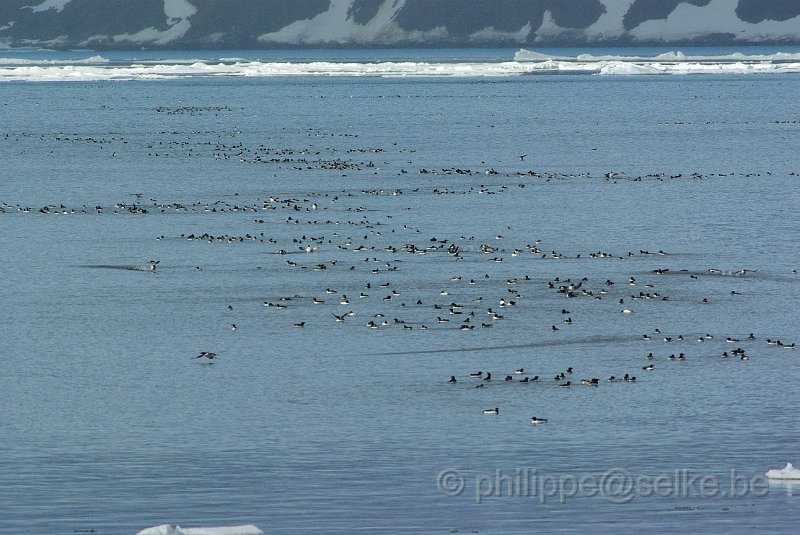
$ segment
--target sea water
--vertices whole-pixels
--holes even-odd
[[[0,533],[130,533],[165,523],[187,527],[255,524],[267,533],[793,532],[800,519],[796,486],[760,480],[767,470],[798,462],[798,352],[765,341],[796,342],[798,331],[798,142],[800,138],[800,81],[794,73],[661,76],[313,76],[209,76],[196,73],[149,81],[146,73],[115,80],[0,83],[2,179],[0,192],[1,304]],[[453,64],[455,52],[390,51],[387,59]],[[305,53],[301,61],[369,61],[367,52]],[[513,61],[514,50],[467,54],[478,64]],[[557,287],[586,279],[571,299]],[[574,367],[569,389],[553,377]],[[649,54],[639,51],[596,51],[596,56]],[[742,346],[750,360],[720,356]],[[152,53],[161,67],[184,63]],[[606,380],[627,373],[638,377],[635,383]],[[489,382],[467,376],[480,370],[494,374]],[[26,60],[52,60],[53,53],[26,55]],[[519,384],[520,377],[536,375],[539,384]],[[138,57],[112,60],[128,69]],[[194,358],[204,350],[218,354],[216,359]],[[597,376],[598,388],[576,384]],[[549,419],[545,425],[530,425],[531,416]]]

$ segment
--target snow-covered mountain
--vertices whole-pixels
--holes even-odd
[[[0,5],[0,46],[66,48],[251,48],[347,46],[358,47],[405,46],[468,46],[670,44],[800,43],[800,0],[1,0]]]

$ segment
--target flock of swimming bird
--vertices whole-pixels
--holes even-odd
[[[163,203],[134,194],[135,202],[93,207],[69,208],[63,205],[48,205],[37,210],[4,204],[1,212],[52,214],[117,214],[140,215],[164,213],[251,214],[248,226],[283,224],[290,229],[291,242],[283,232],[270,236],[263,231],[234,234],[199,232],[156,236],[156,241],[175,240],[205,244],[259,244],[270,259],[265,263],[271,272],[296,270],[295,281],[306,289],[326,280],[327,274],[343,272],[351,276],[344,289],[327,286],[318,293],[298,291],[261,300],[263,306],[278,312],[295,309],[299,316],[290,324],[299,330],[329,321],[339,324],[358,324],[360,315],[368,316],[360,324],[371,330],[397,328],[407,331],[454,328],[464,331],[493,328],[514,314],[531,322],[530,297],[541,298],[540,291],[565,305],[576,300],[613,303],[620,314],[629,315],[638,301],[668,302],[672,298],[654,283],[666,275],[679,275],[695,281],[702,277],[749,277],[751,269],[728,271],[713,268],[702,271],[658,267],[642,273],[640,263],[636,273],[621,280],[561,277],[545,278],[522,273],[515,276],[490,275],[485,263],[517,262],[520,267],[532,267],[531,262],[571,262],[628,261],[648,258],[666,263],[672,255],[664,250],[613,253],[601,250],[568,253],[543,246],[541,238],[526,244],[505,245],[510,240],[500,233],[491,238],[468,235],[446,237],[422,237],[423,231],[408,223],[394,223],[394,213],[376,217],[376,210],[364,201],[372,197],[406,195],[402,189],[310,193],[301,197],[280,198],[273,196],[251,203],[222,200],[211,203]],[[403,288],[394,275],[407,269],[416,269],[425,257],[438,263],[451,262],[454,270],[468,271],[470,275],[453,274],[437,288]],[[635,383],[637,378],[631,371],[602,380],[596,377],[574,379],[572,366],[552,377],[552,383],[562,389],[577,386],[595,387],[612,382]],[[549,381],[518,368],[499,381],[488,371],[472,372],[465,378],[482,389],[494,382],[534,385]],[[539,332],[555,335],[578,321],[566,306],[552,311],[550,321],[540,321]],[[715,338],[709,333],[694,337],[679,335],[665,336],[659,329],[639,336],[642,341],[710,343]],[[507,186],[482,186],[461,190],[461,194],[495,194],[509,191]],[[751,359],[740,345],[721,353],[719,358]],[[414,195],[447,195],[454,190],[413,188],[407,192]],[[193,358],[212,365],[219,358],[216,352],[203,351]],[[726,336],[725,343],[754,343],[757,337],[752,333],[744,337]],[[160,260],[150,260],[142,267],[129,267],[154,273],[162,268]],[[647,352],[642,372],[651,372],[656,369],[654,352]],[[792,350],[796,344],[770,338],[767,345]],[[665,358],[670,361],[687,361],[686,352],[676,351]],[[340,310],[321,314],[309,312],[309,308],[334,307]],[[535,425],[547,423],[549,419],[533,416],[530,421]],[[499,415],[500,407],[483,409],[483,414]],[[508,224],[503,231],[514,235],[514,229]],[[228,323],[231,331],[239,330],[237,323]],[[448,383],[459,384],[459,379],[453,375]],[[699,303],[709,303],[709,297],[698,298]],[[730,290],[731,297],[742,293]]]
[[[666,275],[678,275],[694,281],[702,277],[750,277],[752,270],[727,271],[718,269],[692,271],[645,264],[652,268],[642,272],[641,258],[667,263],[672,254],[662,250],[565,252],[543,244],[542,238],[522,243],[514,227],[504,224],[501,233],[437,236],[414,224],[415,199],[433,196],[514,194],[532,184],[571,179],[601,179],[605,181],[698,180],[733,176],[729,174],[664,173],[636,176],[611,171],[599,177],[586,173],[551,173],[528,170],[499,172],[490,166],[478,171],[456,167],[397,169],[395,175],[417,175],[418,185],[411,187],[331,190],[259,198],[248,201],[236,194],[211,202],[162,202],[135,192],[132,199],[110,205],[84,205],[73,207],[53,203],[39,208],[2,202],[0,213],[27,213],[43,215],[147,215],[171,213],[239,215],[246,231],[237,234],[202,230],[155,237],[159,241],[179,240],[201,244],[256,244],[266,253],[264,264],[255,267],[281,273],[297,284],[298,289],[260,299],[259,303],[277,315],[272,320],[280,325],[287,314],[293,318],[285,323],[301,330],[328,323],[355,324],[377,331],[395,328],[410,332],[447,329],[470,331],[493,328],[515,315],[530,332],[553,336],[586,318],[571,313],[569,303],[579,300],[602,304],[603,313],[633,314],[638,301],[669,302],[672,298],[654,280]],[[215,160],[268,165],[276,171],[378,174],[375,162],[350,160],[351,155],[381,156],[389,150],[414,153],[406,149],[309,147],[297,149],[247,145],[242,141],[227,142],[233,133],[210,141],[152,141],[144,147],[150,157],[191,157],[212,154]],[[488,371],[473,372],[461,379],[451,375],[449,384],[472,383],[479,389],[494,383],[553,384],[561,388],[581,386],[596,388],[607,382],[636,383],[632,371],[602,380],[596,377],[574,379],[572,366],[548,379],[517,369],[498,380]],[[553,262],[552,267],[567,259],[571,270],[586,261],[636,261],[634,273],[623,279],[529,275],[523,272],[535,262]],[[417,269],[426,257],[436,264],[429,272],[436,275],[451,261],[449,280],[431,281],[428,287],[405,287],[398,274]],[[715,338],[710,334],[665,336],[657,329],[641,336],[642,341],[710,343]],[[531,296],[559,306],[548,312],[547,321],[535,319]],[[156,273],[166,268],[157,259],[128,268]],[[744,348],[721,352],[719,358],[751,359]],[[514,276],[501,275],[487,264],[519,267]],[[203,351],[193,358],[211,364],[219,359],[216,352]],[[49,141],[88,143],[88,139],[62,134]],[[647,353],[642,371],[646,373],[656,370],[654,353]],[[726,336],[725,343],[754,343],[755,334],[744,337]],[[488,184],[474,185],[474,179],[461,186],[460,177],[486,176]],[[766,338],[767,345],[792,350],[796,344]],[[101,145],[127,144],[120,135],[96,141]],[[205,110],[165,108],[158,113],[201,113]],[[670,361],[687,361],[686,352],[676,351],[665,358]],[[401,200],[405,207],[383,200],[379,208],[370,200],[380,197]],[[532,425],[547,424],[548,418],[531,417]],[[432,185],[432,177],[447,180],[448,186]],[[500,407],[483,409],[484,414],[499,415]],[[319,139],[324,136],[310,128],[306,136]],[[709,296],[696,297],[699,304],[709,304]],[[231,331],[240,330],[237,322],[228,322]],[[332,281],[346,281],[338,288],[331,287]],[[281,223],[286,231],[273,231]],[[742,295],[733,288],[729,296]]]

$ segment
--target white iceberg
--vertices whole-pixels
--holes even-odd
[[[244,525],[237,526],[215,527],[183,528],[177,525],[174,528],[168,524],[165,524],[144,529],[137,533],[137,535],[263,535],[264,532],[254,525]]]
[[[787,463],[786,467],[780,470],[770,470],[766,472],[766,477],[770,479],[795,480],[800,480],[800,470],[793,467],[791,463]]]

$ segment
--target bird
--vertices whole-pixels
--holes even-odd
[[[499,414],[499,408],[495,408],[493,409],[485,409],[481,412],[483,412],[483,414],[491,415],[495,415]]]
[[[353,312],[349,312],[341,315],[337,315],[334,313],[331,314],[335,317],[335,321],[338,322],[343,322],[346,317],[352,313]]]
[[[217,354],[212,352],[202,351],[198,356],[194,357],[193,358],[193,359],[202,358],[206,358],[210,360],[213,360],[217,358]]]
[[[469,376],[471,378],[481,378],[483,373],[482,371],[478,371],[480,372],[470,373]]]
[[[450,380],[448,382],[451,384],[456,384],[457,382],[455,376],[451,376]]]
[[[642,369],[645,371],[651,371],[653,370],[655,366],[652,364],[645,366]]]
[[[531,419],[531,424],[537,425],[538,424],[544,424],[548,422],[548,420],[543,418],[539,418],[534,416]]]

